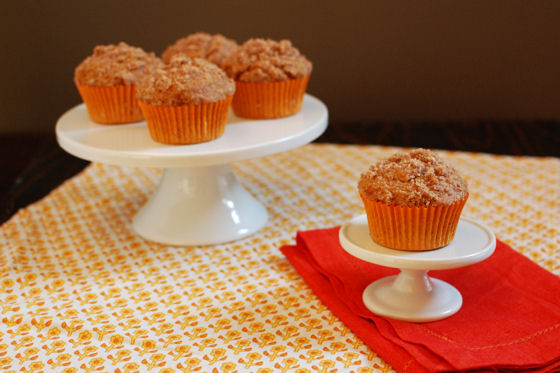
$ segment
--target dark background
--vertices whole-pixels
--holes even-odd
[[[54,127],[59,116],[81,101],[73,82],[73,69],[91,53],[94,45],[125,42],[159,54],[177,39],[198,31],[220,33],[241,43],[250,37],[289,38],[315,65],[307,91],[326,103],[330,116],[329,128],[317,141],[421,147],[519,155],[560,156],[560,1],[389,1],[383,0],[325,1],[249,1],[245,0],[169,1],[23,1],[2,1],[0,8],[0,80],[0,196],[1,222],[19,208],[41,197],[88,163],[63,152],[54,139]]]
[[[333,0],[313,1],[290,0],[274,1],[219,0],[193,1],[176,0],[170,1],[2,1],[0,31],[2,41],[0,115],[0,132],[51,132],[60,114],[81,101],[73,83],[73,70],[92,50],[95,45],[123,41],[159,54],[176,39],[197,31],[223,34],[241,43],[251,37],[288,38],[315,64],[308,90],[329,106],[332,122],[449,121],[490,119],[495,120],[560,119],[560,1],[384,1],[337,1]]]

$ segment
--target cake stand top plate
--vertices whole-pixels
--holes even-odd
[[[461,216],[453,242],[444,247],[428,251],[404,251],[390,249],[377,244],[370,238],[366,214],[354,218],[343,225],[340,230],[339,236],[342,247],[352,255],[369,262],[393,268],[426,270],[447,269],[460,267],[479,262],[487,258],[495,251],[496,240],[492,231],[483,225],[467,218]]]
[[[322,102],[313,96],[306,94],[300,112],[292,116],[270,120],[251,120],[240,118],[230,112],[224,134],[218,139],[204,143],[189,145],[171,145],[161,144],[152,140],[144,121],[130,124],[112,125],[102,125],[91,121],[84,104],[74,107],[60,117],[56,125],[56,134],[59,145],[70,154],[91,161],[124,166],[169,168],[206,166],[226,164],[236,161],[273,154],[301,146],[319,137],[326,130],[328,119],[328,110]]]

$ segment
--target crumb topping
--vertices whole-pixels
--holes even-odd
[[[248,40],[224,62],[224,69],[230,77],[237,81],[250,82],[272,82],[304,77],[310,74],[312,70],[312,63],[295,48],[289,40],[276,41],[262,38]]]
[[[399,152],[372,165],[366,173],[362,174],[358,184],[359,191],[365,198],[382,202],[387,204],[405,206],[428,206],[449,205],[466,197],[468,190],[467,182],[450,166],[444,163],[436,153],[430,150],[422,149],[416,149],[409,152]]]
[[[194,57],[203,58],[221,67],[224,60],[232,54],[239,47],[236,41],[227,38],[220,34],[211,35],[207,33],[199,32],[187,36],[178,40],[172,45],[168,46],[162,55],[162,59],[167,64],[175,54],[182,53],[190,57]]]
[[[198,104],[216,102],[234,94],[236,84],[219,67],[201,58],[192,58],[182,54],[174,55],[168,64],[162,65],[139,82],[137,86],[137,95],[138,99],[153,105],[177,105]]]
[[[141,77],[162,62],[152,53],[148,53],[140,48],[131,46],[121,41],[118,45],[101,45],[94,48],[92,55],[88,57],[77,66],[74,73],[74,80],[76,84],[92,86],[106,86],[127,85],[136,84]]]

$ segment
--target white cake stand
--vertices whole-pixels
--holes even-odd
[[[133,228],[140,236],[153,241],[168,244],[186,246],[224,243],[251,235],[263,227],[267,221],[266,209],[245,190],[237,180],[230,166],[231,162],[277,153],[301,146],[319,137],[327,127],[328,110],[321,101],[310,95],[305,95],[301,112],[289,117],[271,120],[249,120],[237,117],[231,112],[223,136],[215,140],[200,144],[176,146],[161,144],[152,140],[144,122],[122,125],[101,125],[91,121],[83,104],[75,107],[61,116],[56,125],[56,134],[59,145],[70,154],[91,161],[123,166],[164,168],[163,176],[155,193],[133,219]]]
[[[446,282],[427,276],[428,270],[447,269],[461,267],[479,262],[487,258],[494,252],[496,241],[494,234],[485,226],[466,218],[460,219],[454,239],[449,245],[439,249],[428,251],[405,251],[393,250],[377,244],[370,238],[366,214],[356,217],[342,226],[339,235],[341,245],[350,254],[365,261],[392,268],[400,268],[400,275],[382,278],[367,286],[363,293],[363,301],[366,307],[374,313],[394,319],[416,322],[425,322],[438,320],[451,316],[462,307],[462,296],[456,288]]]

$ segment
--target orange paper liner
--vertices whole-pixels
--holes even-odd
[[[232,106],[236,116],[253,119],[271,119],[289,116],[298,113],[302,106],[303,99],[309,79],[309,75],[303,78],[294,79],[276,82],[244,82],[236,81],[236,89],[233,100]]]
[[[136,97],[136,89],[135,85],[123,85],[107,87],[98,87],[92,86],[76,85],[84,102],[91,120],[98,123],[105,124],[119,124],[137,122],[143,120],[142,113],[138,105]]]
[[[212,103],[208,103],[196,105],[179,105],[173,106],[153,105],[140,101],[139,104],[146,120],[149,132],[154,141],[167,144],[189,144],[205,142],[218,138],[224,133],[227,122],[229,107],[231,106],[232,96],[230,96],[225,99]]]
[[[413,207],[388,205],[378,201],[369,200],[361,196],[364,204],[371,238],[377,243],[386,247],[399,250],[416,251],[430,250],[443,247],[453,240],[462,210],[469,195],[463,199],[448,206],[431,206]]]

